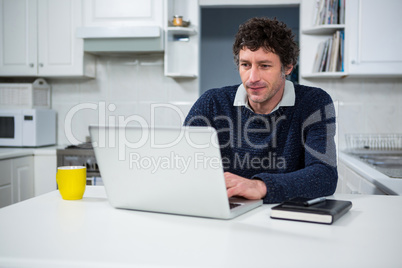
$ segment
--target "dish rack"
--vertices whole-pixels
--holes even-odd
[[[353,153],[370,152],[378,152],[376,153],[394,151],[402,152],[402,134],[346,134],[347,150]]]

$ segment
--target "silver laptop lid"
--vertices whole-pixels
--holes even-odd
[[[231,218],[225,184],[217,134],[215,129],[208,127],[154,128],[90,126],[90,132],[94,147],[96,157],[109,200],[112,206],[121,208],[218,218]]]

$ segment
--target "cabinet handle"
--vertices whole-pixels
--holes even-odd
[[[43,63],[40,63],[39,66],[42,67],[44,66]]]
[[[30,62],[29,67],[33,68],[35,66],[33,65],[35,64],[31,63]]]
[[[351,64],[356,64],[356,62],[357,61],[353,60],[352,59]]]

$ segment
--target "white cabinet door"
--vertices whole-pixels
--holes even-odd
[[[33,156],[27,156],[25,157],[16,158],[12,160],[12,179],[13,199],[13,203],[15,203],[34,197],[34,177],[33,160]]]
[[[0,73],[2,76],[27,75],[37,75],[37,23],[36,0],[0,0]]]
[[[10,205],[13,203],[12,196],[12,185],[11,187],[12,176],[11,165],[12,167],[11,161],[13,161],[9,159],[7,160],[0,160],[0,208]]]
[[[12,159],[0,160],[0,208],[6,206],[34,197],[34,175],[33,156],[27,156],[25,157],[14,158]]]
[[[400,14],[402,7],[402,1],[398,0],[347,0],[346,21],[347,25],[346,32],[349,42],[347,46],[349,49],[348,65],[350,74],[397,75],[402,75],[402,55],[400,45],[402,42],[402,21]]]
[[[39,154],[34,156],[34,190],[35,196],[41,195],[55,190],[57,189],[56,177],[57,167],[57,158],[56,153],[47,155]]]
[[[0,186],[0,208],[10,205],[13,203],[12,200],[12,188],[10,184],[8,185]]]
[[[338,166],[338,174],[339,178],[336,193],[345,194],[363,194],[382,195],[386,195],[387,193],[383,191],[364,177],[348,166],[342,161],[339,161]]]
[[[364,179],[362,179],[360,183],[360,192],[363,194],[380,195],[386,195],[386,193],[384,192],[372,183]]]
[[[38,0],[38,75],[43,76],[76,76],[83,75],[84,65],[83,39],[75,37],[75,29],[82,24],[81,0]]]
[[[3,18],[0,21],[0,76],[32,76],[51,77],[82,76],[95,77],[95,57],[92,55],[84,54],[83,47],[83,39],[75,37],[75,32],[77,27],[82,25],[82,4],[81,0],[0,0],[0,14]]]
[[[86,0],[83,2],[84,10],[84,26],[88,27],[93,26],[158,26],[162,27],[164,19],[163,16],[163,0],[112,0],[114,1],[106,0]]]

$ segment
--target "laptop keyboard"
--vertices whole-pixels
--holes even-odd
[[[239,203],[229,203],[230,207],[230,209],[232,209],[236,207],[243,205]]]

